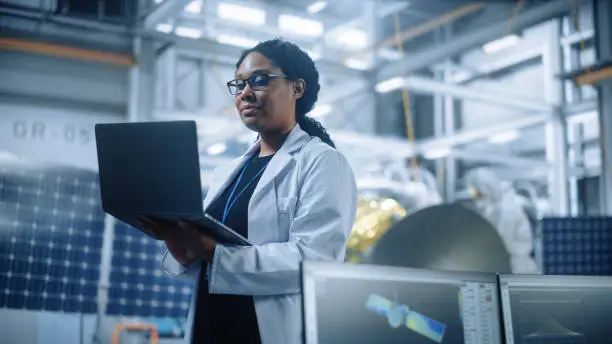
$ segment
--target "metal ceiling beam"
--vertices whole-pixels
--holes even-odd
[[[378,73],[377,81],[384,81],[399,75],[402,69],[408,73],[420,70],[448,58],[462,53],[468,50],[499,38],[507,34],[509,29],[518,31],[535,25],[556,17],[571,13],[572,9],[572,1],[562,0],[548,2],[526,11],[514,17],[502,22],[496,23],[487,27],[477,28],[470,32],[464,33],[455,39],[433,47],[408,54],[407,61],[401,61],[389,64],[381,68]]]
[[[404,86],[414,91],[451,96],[458,99],[480,101],[500,106],[535,112],[552,112],[553,108],[552,106],[542,101],[526,99],[524,96],[504,94],[497,94],[484,90],[466,86],[461,86],[442,82],[427,78],[416,76],[411,76],[406,78]]]
[[[451,155],[457,158],[465,161],[480,162],[484,162],[496,164],[500,164],[515,167],[520,167],[532,169],[550,169],[552,166],[545,161],[536,159],[513,156],[504,155],[497,152],[463,149],[453,149]]]
[[[220,63],[233,65],[236,61],[244,49],[239,47],[223,44],[217,42],[206,38],[194,39],[174,35],[153,31],[146,35],[160,41],[172,42],[181,54]],[[341,76],[353,80],[363,79],[365,75],[364,72],[346,67],[342,64],[323,59],[316,62],[317,67],[322,74],[326,74],[332,76]]]
[[[343,83],[339,85],[329,88],[321,90],[319,98],[319,104],[332,104],[336,103],[341,100],[353,96],[355,96],[369,89],[371,86],[364,77],[359,79],[355,79],[348,83]]]
[[[551,118],[551,115],[534,115],[521,119],[504,123],[500,125],[492,126],[487,126],[482,128],[460,131],[453,135],[439,138],[429,139],[421,141],[420,146],[426,149],[432,149],[444,147],[451,147],[468,143],[487,138],[492,135],[496,134],[543,124]]]
[[[379,19],[383,19],[388,16],[393,14],[393,13],[401,11],[409,6],[409,2],[399,2],[397,3],[391,3],[389,4],[385,3],[381,3],[378,8],[377,15]],[[339,30],[349,29],[354,28],[359,28],[364,25],[362,16],[352,20],[345,23],[340,24],[328,29],[325,35],[331,35]]]
[[[270,25],[263,25],[255,27],[246,23],[225,21],[220,18],[215,18],[205,19],[192,15],[186,17],[182,20],[182,24],[191,27],[203,27],[207,24],[213,24],[216,28],[216,33],[229,35],[237,37],[242,37],[257,41],[262,41],[279,37],[280,33],[278,27]],[[303,49],[308,51],[309,54],[318,52],[315,46],[320,40],[319,38],[312,38],[297,34],[287,33],[283,33],[282,37],[298,45]],[[343,56],[346,52],[328,45],[321,56],[318,60],[323,62],[337,65],[338,68],[345,69],[351,73],[357,70],[346,67],[338,57]],[[215,36],[205,36],[212,40]]]
[[[409,157],[414,154],[415,150],[412,144],[408,141],[397,138],[386,138],[377,136],[330,130],[330,135],[339,146],[345,145],[351,147],[359,147],[364,150],[364,156],[366,155],[379,154],[383,156],[402,156]]]
[[[435,30],[446,24],[451,23],[459,19],[475,12],[485,7],[486,3],[473,3],[452,10],[415,27],[411,27],[404,31],[397,34],[401,43],[405,42]],[[382,40],[374,45],[356,53],[356,56],[360,56],[374,50],[382,49],[397,44],[397,36],[393,36]]]
[[[155,29],[156,25],[164,22],[170,18],[174,17],[182,13],[184,9],[192,0],[166,0],[157,5],[149,14],[145,17],[143,26],[146,30]]]
[[[588,41],[594,38],[595,34],[595,30],[589,29],[585,29],[587,30],[582,30],[578,32],[575,32],[567,36],[561,38],[560,42],[562,46],[577,44],[583,41]]]
[[[461,71],[451,79],[453,83],[467,83],[489,75],[507,70],[528,62],[540,60],[542,56],[542,50],[540,46],[539,48],[525,49],[518,53],[501,58],[497,60],[486,63],[469,70],[470,67],[463,67],[468,70],[467,72]]]

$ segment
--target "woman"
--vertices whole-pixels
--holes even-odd
[[[237,162],[216,169],[204,203],[206,211],[253,242],[253,247],[226,247],[183,223],[179,224],[182,231],[171,230],[147,221],[145,225],[161,239],[165,240],[171,256],[165,257],[166,271],[177,265],[181,274],[196,279],[198,286],[187,322],[194,327],[187,329],[186,340],[192,343],[245,343],[284,344],[301,342],[302,323],[299,264],[304,260],[343,260],[346,245],[355,217],[357,200],[355,180],[346,159],[334,148],[332,140],[320,124],[305,115],[314,107],[320,86],[318,71],[309,56],[292,43],[271,39],[243,53],[236,65],[236,79],[226,83],[235,98],[235,105],[244,124],[259,135],[259,140]]]

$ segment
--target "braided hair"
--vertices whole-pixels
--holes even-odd
[[[244,51],[236,64],[236,70],[250,52],[258,52],[268,59],[286,75],[288,80],[296,80],[300,78],[304,80],[306,85],[303,95],[296,102],[296,121],[305,132],[312,136],[316,136],[329,145],[335,148],[335,144],[321,123],[307,115],[313,108],[317,100],[320,88],[319,81],[319,74],[314,62],[307,53],[302,50],[295,44],[278,39],[261,42],[253,48]]]

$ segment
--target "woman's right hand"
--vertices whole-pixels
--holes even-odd
[[[166,223],[163,224],[147,217],[140,217],[139,219],[142,229],[150,235],[158,240],[164,240],[168,250],[178,262],[184,266],[188,266],[196,260],[196,256],[188,248],[185,235],[177,223],[176,226],[170,226]]]

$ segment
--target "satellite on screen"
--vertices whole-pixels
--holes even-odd
[[[407,328],[424,336],[438,343],[442,342],[445,333],[446,325],[440,322],[410,309],[408,306],[393,302],[377,294],[370,294],[366,304],[366,308],[387,318],[390,326],[393,328],[398,328],[404,324]]]

